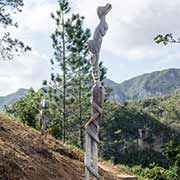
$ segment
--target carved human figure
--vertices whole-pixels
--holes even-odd
[[[86,134],[86,143],[85,164],[85,180],[90,180],[90,174],[94,175],[93,176],[93,180],[97,180],[99,179],[98,168],[98,150],[97,145],[99,142],[98,133],[99,135],[99,121],[101,118],[103,111],[103,105],[104,101],[105,91],[101,81],[100,82],[99,63],[99,56],[101,48],[103,38],[108,30],[108,26],[106,20],[106,16],[108,13],[112,8],[111,4],[106,4],[106,6],[102,6],[97,8],[97,13],[100,20],[100,22],[95,30],[92,40],[88,41],[88,45],[90,53],[91,53],[91,63],[93,67],[92,73],[94,82],[94,84],[92,88],[92,96],[91,100],[92,108],[92,115],[89,121],[87,122],[85,126]]]
[[[92,97],[91,101],[92,107],[92,116],[90,120],[86,123],[85,127],[88,134],[98,143],[99,141],[98,135],[99,133],[99,125],[98,120],[100,120],[103,112],[103,105],[105,98],[105,90],[101,82],[100,81],[96,81],[96,82],[92,88]]]
[[[45,99],[42,99],[40,103],[40,120],[39,118],[41,130],[41,135],[45,135],[46,137],[47,133],[48,125],[49,120],[47,116],[45,114],[45,109],[46,103]]]

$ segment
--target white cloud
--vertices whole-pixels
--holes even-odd
[[[30,53],[28,53],[12,61],[0,61],[0,82],[1,86],[0,90],[0,94],[7,94],[13,92],[14,92],[19,88],[28,88],[33,87],[37,89],[41,87],[42,86],[42,82],[43,80],[48,78],[48,75],[50,71],[49,67],[48,60],[44,55],[40,55],[38,52],[34,51]]]
[[[90,27],[93,32],[98,23],[98,18],[96,14],[96,10],[97,6],[111,3],[113,7],[112,11],[108,14],[107,19],[109,26],[109,30],[103,41],[102,52],[102,59],[109,70],[108,78],[109,77],[119,82],[136,75],[155,70],[171,67],[180,67],[180,60],[179,45],[173,45],[165,46],[156,45],[153,41],[154,36],[160,33],[167,33],[172,32],[176,36],[180,36],[180,24],[178,21],[180,14],[178,7],[180,7],[180,1],[176,0],[172,1],[168,0],[104,0],[70,0],[70,3],[74,12],[78,12],[86,17],[85,23],[85,27]],[[19,87],[24,87],[28,88],[32,86],[36,88],[40,87],[42,80],[47,78],[49,74],[49,65],[48,63],[52,53],[50,35],[54,28],[53,19],[52,21],[49,14],[57,9],[57,0],[24,0],[25,4],[22,13],[18,14],[17,19],[19,23],[19,28],[12,31],[13,35],[21,39],[32,47],[34,51],[9,62],[4,62],[0,61],[0,94],[5,94],[16,91]]]
[[[31,0],[33,1],[28,1],[32,3],[25,3],[25,5],[23,11],[20,15],[18,19],[19,19],[19,24],[22,28],[21,33],[23,29],[25,33],[30,32],[30,33],[37,32],[35,33],[39,32],[41,33],[46,32],[51,32],[53,29],[54,28],[52,19],[51,18],[50,14],[56,9],[57,3],[54,3],[57,1],[45,1],[41,0],[37,1]]]
[[[154,44],[153,39],[157,34],[167,32],[172,32],[176,34],[180,31],[180,24],[177,20],[177,17],[180,17],[180,11],[176,8],[180,6],[180,1],[176,0],[171,1],[167,0],[156,0],[158,1],[150,0],[125,0],[90,0],[78,0],[77,5],[77,10],[86,17],[86,25],[89,25],[93,30],[98,23],[98,19],[96,15],[96,8],[97,6],[106,4],[107,2],[111,3],[113,8],[111,13],[108,15],[107,20],[109,25],[109,29],[108,33],[104,39],[103,46],[103,50],[107,50],[118,56],[122,56],[133,60],[136,58],[145,60],[150,54],[157,53],[157,45]],[[164,53],[164,50],[158,48],[158,53]]]
[[[169,46],[158,45],[153,42],[153,38],[160,33],[173,33],[176,37],[180,36],[180,23],[177,21],[180,14],[178,7],[180,7],[180,1],[176,0],[171,1],[167,0],[119,0],[78,0],[75,8],[78,12],[86,17],[86,27],[90,27],[93,32],[98,23],[98,19],[96,13],[97,6],[106,4],[108,2],[112,4],[112,11],[107,15],[107,20],[109,27],[108,33],[104,38],[101,54],[102,54],[101,59],[108,68],[108,77],[118,82],[121,82],[137,75],[158,70],[169,68],[178,67],[180,68],[179,51],[179,45],[167,45]],[[102,55],[109,53],[108,57]]]
[[[18,13],[16,18],[19,25],[19,29],[13,28],[8,28],[11,32],[12,37],[16,37],[21,40],[26,44],[32,47],[32,52],[26,54],[16,58],[12,61],[0,61],[0,95],[8,94],[9,93],[14,92],[21,87],[28,88],[32,87],[36,89],[41,88],[43,79],[47,79],[50,73],[49,66],[49,61],[51,54],[51,46],[50,35],[54,28],[53,22],[50,16],[50,13],[56,10],[57,3],[55,0],[53,1],[38,0],[40,1],[32,0],[25,0],[25,5],[22,13]]]

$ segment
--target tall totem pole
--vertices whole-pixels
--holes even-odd
[[[92,115],[90,119],[86,124],[85,126],[86,136],[86,142],[85,163],[85,180],[90,180],[90,174],[92,174],[94,179],[94,180],[98,180],[99,179],[98,168],[98,148],[97,146],[99,142],[98,133],[99,135],[99,124],[98,122],[101,118],[103,111],[104,95],[105,93],[104,88],[101,81],[100,80],[99,57],[100,52],[103,38],[108,30],[108,26],[106,20],[106,16],[112,8],[113,7],[109,4],[105,5],[107,6],[101,6],[97,8],[97,14],[100,20],[99,24],[95,30],[93,37],[93,39],[88,42],[89,52],[90,50],[91,56],[91,64],[93,68],[93,72],[92,72],[94,84],[92,88],[92,95],[91,99],[92,109]]]

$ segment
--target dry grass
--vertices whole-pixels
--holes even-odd
[[[47,136],[46,140],[41,138],[38,131],[24,126],[13,118],[0,114],[0,180],[84,180],[84,175],[83,154],[82,152],[74,148],[65,145],[61,142],[56,140],[51,136]],[[111,168],[116,169],[111,166],[106,166],[105,164],[102,164],[100,170],[101,180],[117,180],[117,170],[114,174]]]

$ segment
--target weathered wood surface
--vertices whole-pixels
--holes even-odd
[[[117,176],[122,180],[138,180],[138,177],[134,176],[122,175]]]
[[[40,103],[40,104],[39,119],[41,131],[41,135],[46,135],[47,133],[49,119],[48,118],[45,114],[45,109],[46,103],[45,99],[42,99]]]
[[[103,38],[108,30],[108,26],[106,22],[106,16],[111,9],[112,8],[110,4],[105,5],[107,6],[98,7],[97,12],[100,22],[96,29],[94,33],[93,39],[88,42],[89,52],[90,50],[91,56],[91,63],[93,67],[93,72],[92,72],[94,83],[93,87],[92,88],[92,96],[91,100],[92,108],[92,115],[90,119],[86,124],[85,126],[86,134],[86,139],[85,166],[85,180],[90,180],[90,176],[92,173],[93,177],[93,180],[97,180],[99,179],[98,168],[98,150],[99,136],[98,138],[99,130],[99,123],[98,123],[101,118],[103,111],[104,94],[105,94],[104,88],[100,80],[99,60],[99,56]]]

